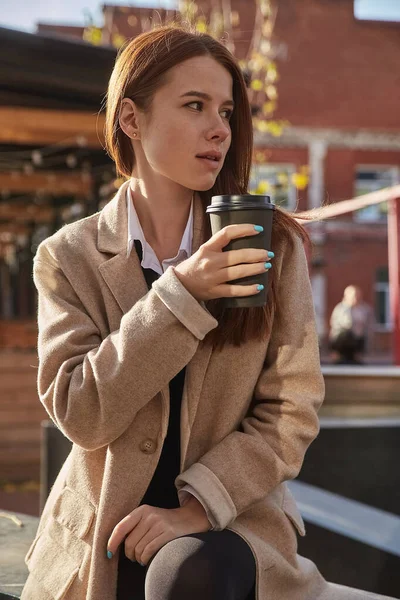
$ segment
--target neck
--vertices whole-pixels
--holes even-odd
[[[156,253],[157,257],[162,260],[176,255],[186,226],[190,211],[191,203],[194,192],[173,182],[168,186],[152,185],[139,178],[132,177],[130,184],[136,211],[146,240]]]

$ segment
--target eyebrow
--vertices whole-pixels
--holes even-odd
[[[208,101],[212,101],[212,97],[208,94],[207,93],[193,90],[186,92],[179,97],[188,97],[186,96],[198,97]],[[222,103],[224,105],[228,105],[234,107],[235,103],[232,99],[229,99]]]

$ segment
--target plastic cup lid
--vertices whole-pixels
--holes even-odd
[[[265,209],[274,209],[275,205],[271,201],[270,195],[257,195],[247,194],[241,195],[218,195],[212,197],[211,205],[207,206],[206,212],[217,212],[227,210]]]

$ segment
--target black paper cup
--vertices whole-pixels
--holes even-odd
[[[211,228],[213,235],[223,228],[228,225],[246,223],[263,226],[264,231],[256,235],[234,239],[222,250],[227,251],[248,248],[257,248],[270,250],[274,210],[275,206],[271,201],[270,197],[265,195],[247,195],[225,195],[213,196],[211,205],[207,207],[206,211],[210,218]],[[231,297],[221,299],[225,308],[246,308],[263,306],[267,303],[268,287],[268,270],[263,273],[235,280],[229,283],[241,285],[263,284],[264,289],[256,295],[241,297]]]

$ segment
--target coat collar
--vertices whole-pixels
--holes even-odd
[[[100,273],[115,298],[124,314],[142,297],[146,294],[148,290],[137,253],[132,251],[128,257],[126,252],[128,232],[127,195],[129,188],[129,180],[122,184],[115,196],[101,211],[98,224],[98,250],[114,255],[99,266]],[[195,194],[194,204],[192,252],[196,251],[201,245],[205,223],[205,218],[202,200]]]
[[[105,252],[113,254],[119,254],[125,250],[126,254],[127,243],[128,219],[126,200],[129,189],[129,180],[122,184],[113,198],[103,209],[100,214],[98,226],[98,248],[101,252]],[[196,252],[202,242],[203,230],[205,223],[205,218],[203,205],[199,196],[195,194],[193,212],[194,221],[193,228],[192,253]]]

